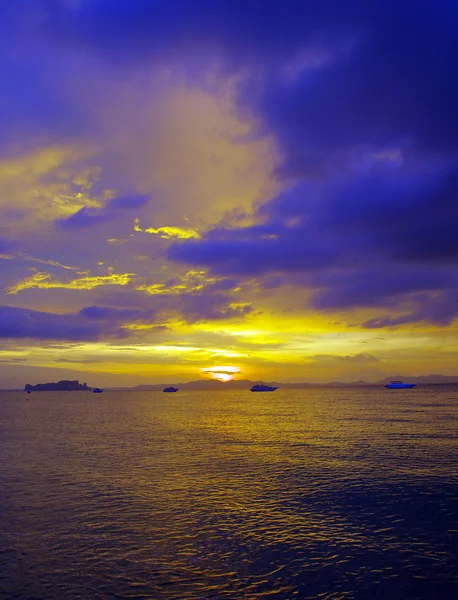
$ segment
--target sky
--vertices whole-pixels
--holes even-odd
[[[297,382],[377,380],[389,375],[457,374],[458,325],[458,6],[450,0],[165,0],[20,0],[0,3],[0,388],[61,379],[75,379],[102,386],[187,381],[208,377]]]

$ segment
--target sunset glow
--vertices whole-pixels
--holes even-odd
[[[1,576],[0,599],[63,598],[241,599],[453,599],[458,589],[458,3],[445,0],[0,0],[0,321]]]
[[[238,367],[225,366],[223,367],[218,367],[206,368],[202,369],[202,373],[209,375],[212,379],[217,380],[223,382],[227,382],[233,380],[235,375],[241,371]]]
[[[457,374],[458,332],[457,162],[456,98],[446,77],[456,44],[453,9],[419,8],[404,27],[418,27],[412,39],[390,30],[396,50],[387,52],[384,24],[397,22],[399,3],[375,9],[333,21],[331,9],[319,8],[311,15],[306,2],[297,3],[293,12],[279,2],[268,19],[249,3],[217,3],[197,18],[194,2],[162,3],[121,0],[115,3],[30,1],[23,3],[5,2],[3,68],[10,76],[1,111],[0,194],[0,380],[2,387],[22,387],[26,380],[79,379],[102,386],[191,381],[204,376],[228,382],[238,370],[201,366],[236,361],[245,379],[283,382],[376,381],[391,375]],[[433,38],[441,41],[435,54],[418,42],[433,22]],[[238,33],[226,23],[245,23]],[[297,26],[288,31],[292,13]]]

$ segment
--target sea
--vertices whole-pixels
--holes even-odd
[[[1,600],[146,599],[169,600],[264,599],[449,599],[458,597],[458,387],[440,386],[400,390],[377,388],[314,388],[253,394],[249,391],[106,392],[96,395],[86,392],[0,392],[0,596]]]

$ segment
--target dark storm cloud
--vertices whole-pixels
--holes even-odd
[[[276,135],[285,154],[285,172],[305,175],[344,163],[361,150],[403,144],[413,152],[443,152],[458,147],[458,85],[454,76],[458,69],[458,15],[455,5],[448,0],[386,1],[324,0],[317,2],[298,0],[232,0],[168,1],[132,0],[63,2],[59,0],[25,0],[1,9],[3,35],[10,45],[19,34],[34,40],[31,32],[45,35],[63,47],[93,49],[115,64],[172,60],[189,61],[189,77],[204,77],[206,60],[214,59],[233,69],[243,69],[248,75],[239,95],[241,103],[262,117],[266,129]],[[35,75],[59,62],[59,54],[47,52],[43,69],[34,69],[33,59],[6,68],[15,69],[7,79],[18,88],[13,95],[29,104],[13,109],[23,113],[45,117],[48,128],[62,111],[68,124],[78,119],[69,117],[62,103],[58,104],[48,81]],[[27,68],[36,79],[38,85],[31,85]],[[28,85],[28,94],[20,93],[24,85]]]
[[[454,265],[458,263],[458,238],[455,234],[455,226],[458,222],[458,179],[455,172],[420,174],[383,168],[372,174],[325,184],[301,184],[267,204],[260,210],[260,217],[267,219],[263,225],[231,230],[215,230],[204,235],[202,239],[177,242],[169,248],[169,258],[192,264],[205,264],[218,273],[259,274],[280,271],[310,271],[342,266],[368,265],[372,261],[379,265],[381,260],[393,263],[403,262],[420,265],[432,265],[446,261]],[[419,276],[413,273],[406,280]],[[393,285],[399,285],[394,276]]]
[[[246,0],[200,0],[196,3],[185,0],[171,0],[164,2],[145,0],[123,0],[111,3],[83,0],[77,8],[71,8],[68,4],[55,0],[48,4],[48,26],[54,34],[75,43],[78,36],[114,60],[127,61],[137,61],[159,55],[211,52],[215,55],[222,55],[230,63],[250,58],[262,60],[269,58],[273,60],[290,52],[300,43],[316,35],[317,30],[334,31],[336,20],[342,26],[352,28],[352,9],[360,4],[355,0],[347,1],[345,5],[335,0],[323,0],[319,4],[300,0],[278,1]],[[364,21],[367,11],[358,17],[358,21]],[[331,14],[331,22],[325,23]]]
[[[112,3],[85,0],[77,3],[39,0],[27,0],[3,9],[4,36],[14,37],[14,31],[39,31],[66,48],[92,48],[113,63],[210,58],[249,74],[239,92],[239,101],[262,118],[265,128],[277,137],[285,154],[284,173],[305,176],[348,163],[362,150],[402,144],[411,152],[448,152],[458,145],[458,85],[454,76],[458,69],[458,15],[454,3],[447,0],[386,1],[328,0],[317,2],[298,0],[281,1],[203,0],[195,3],[184,0],[161,2],[146,0],[120,0]],[[30,104],[24,112],[32,116],[40,105],[50,116],[66,109],[55,105],[57,96],[38,98],[16,92],[15,97],[25,97]],[[189,76],[198,79],[206,74],[204,59],[190,67]],[[27,82],[26,61],[11,80]],[[38,82],[29,88],[50,94],[49,88]],[[59,61],[54,52],[46,59]],[[73,121],[67,113],[66,122]]]
[[[429,153],[446,153],[458,148],[458,86],[453,75],[458,68],[457,10],[450,2],[437,2],[383,2],[383,11],[375,11],[363,29],[357,30],[348,50],[335,54],[324,67],[304,76],[291,86],[276,84],[267,87],[260,104],[269,127],[276,131],[289,158],[288,166],[292,174],[307,174],[321,166],[332,170],[355,159],[355,150],[401,146],[410,154]]]
[[[205,0],[195,3],[184,0],[153,2],[146,0],[122,0],[115,3],[81,2],[77,10],[64,3],[54,3],[48,13],[47,25],[51,32],[76,44],[82,39],[114,61],[138,60],[180,56],[213,56],[236,68],[254,66],[258,71],[247,79],[244,99],[262,112],[268,126],[279,136],[293,166],[323,160],[323,153],[347,151],[348,147],[382,145],[409,139],[423,148],[440,150],[456,146],[458,141],[458,85],[453,75],[458,69],[458,15],[454,3],[447,0],[386,1],[324,0],[318,3],[299,0],[279,1]],[[287,82],[279,75],[287,66],[294,73]]]

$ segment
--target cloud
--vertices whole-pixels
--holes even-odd
[[[190,270],[185,273],[166,279],[161,283],[157,283],[149,284],[147,283],[139,285],[136,289],[150,295],[172,295],[210,293],[224,291],[237,291],[240,283],[234,278],[215,277],[210,275],[204,270]]]
[[[266,204],[258,212],[258,217],[264,220],[264,224],[232,229],[215,229],[202,236],[202,240],[181,241],[170,245],[169,258],[191,264],[200,264],[212,267],[215,272],[254,273],[269,273],[277,271],[307,271],[311,269],[354,264],[355,260],[369,260],[381,255],[388,261],[427,264],[445,260],[458,263],[458,243],[452,233],[453,224],[458,221],[458,210],[454,199],[458,191],[458,179],[455,174],[433,169],[431,173],[421,173],[414,170],[384,170],[336,181],[300,184]],[[361,250],[369,254],[361,257]]]
[[[113,285],[126,286],[136,274],[130,273],[110,273],[109,275],[93,276],[86,276],[64,281],[55,281],[50,273],[42,272],[38,272],[7,288],[6,293],[12,295],[16,294],[25,289],[37,288],[44,289],[62,289],[85,290],[90,290],[100,286]]]
[[[381,379],[387,374],[383,371],[386,366],[385,362],[373,355],[368,353],[360,353],[353,355],[321,354],[310,357],[311,361],[308,366],[315,373],[314,377],[320,376],[325,381],[332,379],[339,381],[353,381],[357,380],[374,381]]]
[[[356,355],[317,355],[310,357],[315,361],[321,363],[326,362],[333,363],[339,365],[349,365],[356,366],[377,363],[381,361],[378,358],[370,354],[361,353]]]
[[[240,320],[252,313],[254,309],[251,303],[243,300],[236,294],[232,293],[236,281],[229,281],[223,284],[226,280],[217,281],[215,289],[212,283],[206,284],[201,274],[197,273],[195,279],[190,272],[187,276],[170,281],[163,284],[153,284],[152,288],[140,286],[135,290],[125,291],[108,294],[104,293],[99,296],[97,307],[86,309],[89,314],[102,318],[104,314],[115,316],[119,314],[145,315],[154,314],[160,315],[161,322],[170,323],[183,321],[190,324],[212,321],[231,320]]]
[[[386,327],[393,328],[408,324],[430,323],[437,327],[445,327],[451,324],[458,315],[458,289],[448,291],[436,292],[430,294],[424,293],[411,296],[410,306],[414,309],[409,312],[395,317],[387,315],[380,317],[371,318],[363,323],[363,327],[370,329],[374,329]]]
[[[181,239],[200,238],[199,234],[196,229],[191,228],[175,227],[167,226],[156,228],[151,227],[144,229],[140,228],[139,219],[135,219],[134,226],[134,230],[140,232],[156,235],[164,239]]]
[[[335,255],[330,249],[323,247],[314,247],[305,240],[291,232],[279,238],[279,233],[273,233],[271,238],[260,236],[255,228],[246,230],[247,238],[243,239],[215,239],[204,236],[202,242],[187,242],[172,244],[168,251],[169,259],[190,265],[210,267],[212,273],[223,275],[255,275],[265,273],[277,272],[281,270],[294,271],[307,271],[317,269],[334,264]]]
[[[171,1],[160,5],[138,0],[123,0],[111,5],[86,3],[76,10],[61,5],[53,8],[48,23],[50,32],[70,46],[84,42],[118,65],[141,60],[163,61],[165,56],[172,62],[179,57],[198,76],[197,61],[209,56],[219,58],[228,70],[248,70],[247,85],[251,89],[244,96],[246,103],[256,103],[271,128],[278,132],[291,166],[295,160],[302,170],[315,159],[323,160],[328,150],[332,155],[358,143],[359,147],[411,138],[421,146],[443,150],[457,144],[458,124],[456,120],[457,91],[448,85],[450,74],[456,72],[458,43],[455,33],[458,18],[452,4],[446,0],[435,2],[420,0],[415,6],[391,0],[381,3],[366,3],[350,0],[343,6],[333,0],[324,0],[318,6],[296,0],[287,3],[276,0],[269,2],[269,10],[260,10],[259,4],[238,1],[218,3],[204,2],[197,18],[194,6],[183,0]]]
[[[151,198],[149,195],[145,194],[144,195],[136,194],[137,195],[132,195],[116,197],[110,200],[107,206],[109,210],[128,210],[137,209],[145,206],[149,202]]]
[[[214,294],[182,294],[180,298],[181,312],[185,320],[189,323],[194,323],[204,321],[226,319],[240,319],[249,314],[253,311],[253,307],[249,304],[236,305],[231,297],[222,294],[216,293]]]
[[[134,210],[145,206],[150,199],[150,195],[132,195],[130,196],[121,196],[113,198],[107,202],[106,206],[102,208],[83,207],[68,218],[56,220],[56,225],[64,229],[76,229],[92,227],[111,221],[121,216],[121,212],[128,210]]]
[[[54,313],[7,306],[0,306],[0,337],[15,339],[26,338],[48,340],[95,341],[110,338],[125,338],[133,331],[144,328],[159,331],[168,328],[158,323],[159,315],[155,308],[140,309],[114,308],[107,306],[92,305],[83,308],[75,313],[58,314]]]
[[[434,168],[420,172],[411,167],[393,170],[383,168],[342,180],[299,184],[265,204],[258,210],[258,217],[264,224],[232,229],[215,228],[203,235],[201,240],[187,240],[174,243],[168,249],[169,259],[199,267],[209,268],[213,275],[243,277],[255,275],[266,278],[266,287],[270,287],[272,278],[299,287],[306,286],[312,293],[311,306],[320,311],[346,310],[358,307],[398,307],[409,301],[409,294],[422,292],[430,294],[416,295],[415,303],[428,302],[428,310],[422,312],[422,320],[437,322],[437,311],[442,309],[451,314],[439,293],[457,289],[458,257],[457,239],[453,232],[458,222],[457,204],[458,180],[453,169]]]
[[[14,301],[64,307],[85,328],[88,323],[109,335],[118,327],[155,327],[158,316],[195,325],[208,320],[256,320],[253,306],[260,302],[270,328],[292,308],[329,328],[347,322],[367,328],[445,325],[455,319],[458,282],[457,208],[458,182],[458,88],[452,85],[458,65],[457,12],[448,0],[407,3],[391,0],[384,2],[281,2],[203,1],[200,10],[185,0],[158,3],[141,0],[120,0],[114,3],[27,0],[0,5],[0,76],[10,84],[0,99],[0,237],[14,246],[14,258],[2,262]],[[50,268],[78,261],[78,273],[28,272],[23,257],[36,257]],[[67,290],[85,290],[86,306],[81,312],[81,295]]]
[[[136,323],[140,321],[146,321],[150,322],[155,319],[157,312],[154,308],[144,310],[134,309],[118,309],[106,306],[100,306],[94,305],[92,306],[85,307],[78,312],[84,318],[96,321],[113,322],[123,322]]]
[[[448,2],[418,2],[414,12],[409,6],[390,0],[382,4],[349,2],[343,7],[328,0],[313,8],[306,3],[270,3],[268,12],[242,2],[207,4],[197,20],[187,2],[173,2],[160,5],[126,0],[103,10],[94,5],[55,11],[48,24],[56,36],[59,30],[69,46],[82,36],[91,48],[119,66],[123,61],[137,65],[140,56],[156,67],[165,61],[174,66],[186,54],[183,68],[189,80],[201,87],[210,70],[206,56],[213,56],[221,69],[206,85],[218,89],[221,73],[231,73],[231,96],[245,115],[257,116],[237,138],[268,134],[282,148],[283,164],[276,174],[291,190],[266,202],[269,191],[257,194],[259,208],[252,217],[259,225],[234,224],[202,234],[202,240],[170,235],[158,225],[150,229],[154,235],[182,239],[168,250],[168,258],[182,263],[205,267],[218,276],[271,276],[270,281],[289,282],[312,293],[312,307],[322,311],[382,306],[401,309],[412,292],[428,292],[439,309],[434,292],[447,292],[457,267],[456,152],[458,148],[457,89],[449,89],[458,65],[457,14]],[[190,123],[198,114],[215,114],[209,98],[197,93],[188,98],[190,121],[178,128],[184,139],[192,139]],[[202,197],[222,197],[217,188],[206,187]],[[186,175],[187,162],[179,157],[180,175]],[[407,275],[413,268],[417,282]],[[234,28],[234,23],[243,23],[243,29]],[[226,107],[224,93],[219,104]],[[198,148],[207,151],[207,143]]]
[[[116,216],[112,213],[106,213],[100,212],[96,209],[84,207],[69,217],[67,218],[56,221],[56,225],[64,229],[78,229],[82,228],[93,227],[111,220]]]
[[[8,234],[23,234],[24,229],[33,230],[44,226],[55,219],[65,218],[82,209],[89,209],[99,206],[99,199],[92,197],[92,190],[100,175],[100,169],[87,164],[94,152],[93,149],[80,143],[73,145],[63,142],[46,145],[41,144],[40,149],[10,150],[10,156],[0,155],[0,213],[2,225],[8,228]]]
[[[0,306],[0,338],[18,339],[23,338],[47,340],[94,341],[108,337],[122,338],[126,336],[125,332],[116,326],[103,326],[76,314],[58,314],[7,306]]]

